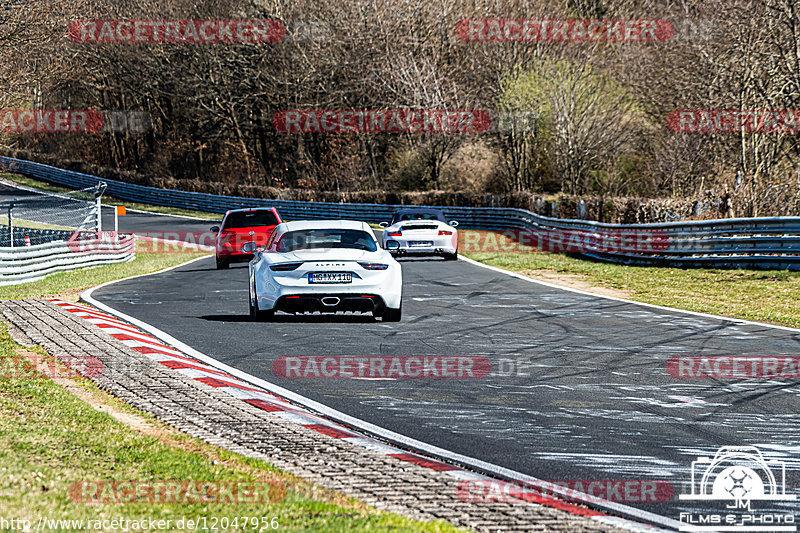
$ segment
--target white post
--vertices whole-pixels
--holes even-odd
[[[119,219],[118,213],[118,209],[116,206],[114,209],[114,231],[116,235],[118,232],[118,217]]]
[[[15,201],[12,201],[9,203],[8,212],[9,237],[10,239],[10,247],[14,249],[13,221],[13,217],[12,212]]]
[[[96,227],[98,233],[102,231],[102,215],[101,196],[96,197]]]

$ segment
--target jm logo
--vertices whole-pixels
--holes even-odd
[[[729,508],[750,508],[751,500],[786,501],[796,500],[796,495],[787,495],[785,491],[785,463],[777,460],[766,461],[760,451],[756,447],[750,446],[743,447],[723,446],[716,453],[713,459],[708,457],[700,457],[692,463],[691,474],[691,494],[682,494],[678,497],[682,500],[733,501]]]
[[[794,514],[768,513],[753,513],[750,505],[754,501],[786,502],[796,500],[796,495],[786,495],[786,466],[783,461],[775,460],[766,461],[758,448],[751,446],[740,447],[724,446],[717,451],[714,457],[699,457],[691,464],[691,493],[678,495],[680,500],[716,502],[724,504],[729,513],[739,511],[739,514],[700,513],[681,513],[681,531],[699,532],[724,531],[797,531]]]

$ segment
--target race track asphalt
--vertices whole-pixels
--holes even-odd
[[[359,316],[280,316],[275,323],[253,323],[247,315],[247,265],[218,272],[211,258],[159,275],[116,283],[95,292],[95,299],[153,325],[220,361],[343,412],[417,440],[547,480],[647,479],[671,482],[675,495],[687,491],[691,461],[724,445],[752,445],[789,462],[790,478],[796,480],[800,434],[800,391],[795,382],[690,380],[673,378],[665,371],[668,358],[680,355],[796,355],[800,341],[796,333],[661,310],[569,292],[531,283],[461,261],[404,260],[404,318],[398,325]],[[483,379],[286,379],[275,376],[271,365],[278,356],[484,356],[492,362],[492,373]],[[672,499],[668,502],[630,505],[673,518],[692,504]]]

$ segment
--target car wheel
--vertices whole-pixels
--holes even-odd
[[[230,264],[228,260],[217,257],[216,260],[216,268],[219,269],[228,269]]]
[[[382,320],[385,322],[397,322],[401,321],[402,313],[402,304],[401,307],[396,309],[391,308],[387,308],[383,310],[382,315]]]
[[[445,253],[443,256],[445,261],[453,261],[457,260],[458,256],[458,255],[457,251],[453,253]]]
[[[275,310],[259,310],[257,306],[257,295],[255,295],[255,302],[251,298],[249,302],[250,312],[250,316],[252,320],[260,322],[267,321],[271,320],[275,314]]]
[[[274,318],[275,312],[274,310],[257,310],[255,320],[259,322],[271,321]]]

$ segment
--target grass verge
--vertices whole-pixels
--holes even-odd
[[[177,208],[160,206],[136,202],[127,201],[104,195],[102,200],[105,205],[113,205],[124,206],[127,208],[156,213],[186,216],[212,220],[221,220],[223,214]],[[25,186],[37,189],[43,191],[61,193],[73,192],[73,189],[62,187],[24,176],[8,173],[0,173],[0,178]]]
[[[25,220],[26,219],[13,218],[14,230],[15,236],[19,234],[24,234],[25,229],[63,230],[73,230],[74,228],[35,221]],[[3,214],[0,218],[0,224],[8,226],[8,216]]]
[[[38,298],[56,296],[69,300],[77,300],[79,293],[90,287],[114,280],[136,275],[151,273],[183,263],[191,259],[207,255],[207,252],[199,252],[188,249],[182,249],[186,251],[172,252],[137,252],[135,260],[125,263],[121,263],[94,268],[57,273],[38,281],[23,284],[0,287],[0,299],[11,299]]]
[[[602,263],[565,255],[542,252],[466,252],[462,255],[481,262],[549,282],[622,297],[636,301],[693,311],[789,326],[800,327],[800,272],[708,269],[690,269],[639,267]],[[466,242],[479,242],[468,238]]]
[[[84,521],[83,529],[75,523],[48,523],[47,531],[70,531],[83,530],[87,520],[154,520],[205,519],[209,527],[216,519],[219,531],[255,531],[254,527],[230,527],[235,517],[248,517],[267,518],[265,532],[275,525],[282,531],[445,531],[459,531],[443,522],[421,523],[393,514],[376,511],[356,501],[315,487],[297,478],[280,472],[261,461],[251,460],[178,433],[151,417],[137,413],[87,380],[57,378],[60,384],[48,379],[13,377],[4,372],[0,382],[0,518],[31,521],[35,530],[39,519]],[[267,503],[207,502],[185,495],[180,503],[116,503],[113,496],[124,497],[122,487],[113,492],[100,492],[106,503],[88,504],[81,501],[81,482],[132,481],[155,483],[160,481],[212,482],[268,483],[277,488]],[[8,369],[8,362],[29,355],[44,354],[38,348],[34,354],[14,342],[0,323],[0,368]],[[134,422],[139,431],[119,422],[120,417]],[[228,527],[221,527],[223,516],[228,520]],[[122,530],[122,527],[107,527],[103,530]],[[70,392],[74,388],[83,399]]]

